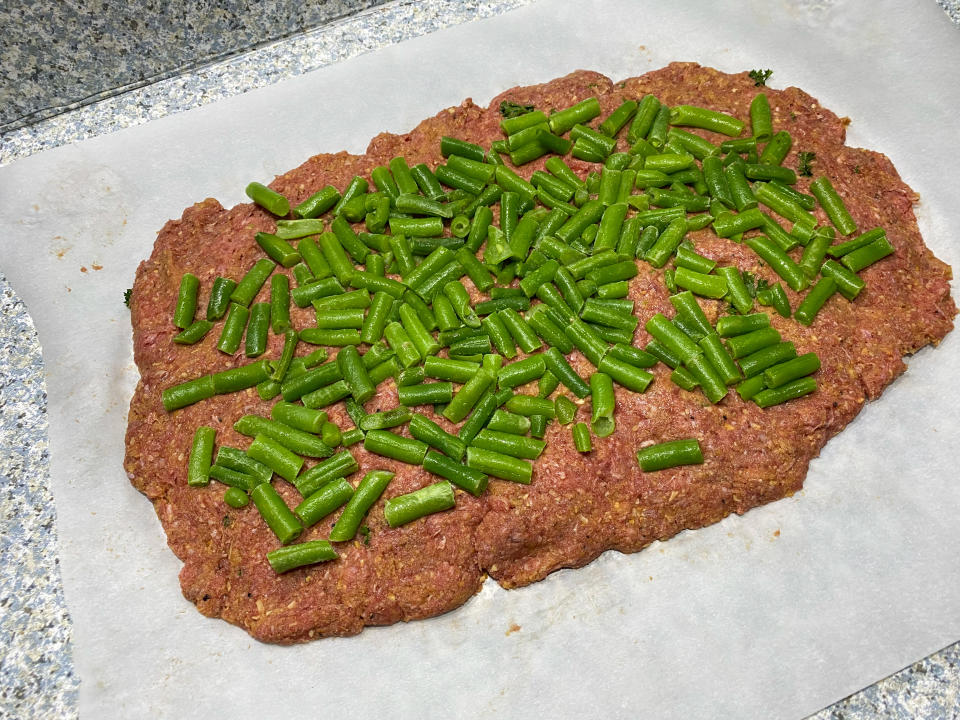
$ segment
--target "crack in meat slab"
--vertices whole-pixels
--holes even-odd
[[[131,303],[135,359],[142,376],[130,406],[125,465],[132,483],[152,501],[172,549],[184,563],[180,578],[184,595],[203,613],[240,625],[259,640],[281,643],[357,633],[365,626],[429,617],[456,608],[476,593],[487,575],[508,588],[535,582],[556,569],[584,565],[609,548],[634,553],[650,543],[789,495],[800,489],[811,458],[905,368],[902,357],[943,338],[957,313],[949,292],[950,269],[925,247],[912,211],[915,196],[883,154],[844,146],[845,122],[800,89],[768,90],[775,130],[788,129],[795,143],[784,164],[794,168],[798,150],[816,152],[816,173],[829,176],[861,229],[884,226],[897,252],[861,273],[867,287],[853,303],[834,295],[809,328],[771,313],[772,323],[802,353],[817,352],[822,362],[815,394],[764,410],[732,393],[716,406],[670,382],[668,368],[658,364],[653,384],[643,395],[617,388],[616,434],[596,442],[589,456],[575,452],[569,428],[552,422],[530,486],[494,480],[480,499],[458,491],[456,508],[393,530],[383,521],[383,501],[437,480],[422,469],[352,448],[363,473],[383,467],[397,475],[368,516],[369,540],[338,544],[339,560],[275,575],[264,556],[279,544],[252,505],[236,511],[223,502],[223,486],[187,487],[186,468],[193,431],[201,424],[216,428],[218,445],[247,446],[231,425],[244,413],[270,414],[254,389],[216,397],[168,414],[161,405],[161,390],[176,383],[246,361],[215,350],[217,329],[195,346],[174,346],[171,318],[181,274],[192,271],[201,280],[201,308],[217,274],[238,279],[262,253],[253,238],[257,231],[274,231],[275,218],[249,203],[225,210],[212,198],[196,204],[160,231],[151,256],[138,270]],[[297,204],[328,183],[340,188],[396,155],[433,166],[440,162],[440,137],[447,134],[483,145],[500,138],[498,104],[507,99],[549,112],[596,95],[606,116],[624,100],[651,93],[667,104],[693,103],[745,118],[757,89],[747,74],[729,75],[693,64],[679,63],[617,84],[597,73],[579,71],[542,85],[510,89],[483,108],[468,100],[425,121],[407,135],[380,134],[361,157],[344,153],[317,155],[270,185]],[[641,473],[634,455],[639,446],[680,437],[699,437],[705,464],[651,473]],[[655,313],[673,314],[660,271],[642,262],[628,292],[641,322],[634,344],[646,343],[643,322]],[[744,245],[720,239],[710,229],[689,233],[699,253],[775,282],[779,279]],[[388,379],[366,405],[368,413],[397,406],[396,386]],[[300,540],[325,538],[336,515],[306,531]],[[291,307],[294,327],[312,325],[313,310]],[[293,486],[279,481],[276,487],[290,506],[301,500]],[[345,428],[351,425],[341,402],[329,409],[332,420]],[[585,376],[592,367],[576,350],[568,359]],[[271,335],[266,357],[278,357],[283,337]],[[717,301],[701,303],[712,322],[723,309]],[[594,165],[567,158],[581,176]],[[524,177],[542,166],[542,158],[519,169]],[[793,308],[800,298],[787,290]],[[714,143],[723,137],[703,132]]]

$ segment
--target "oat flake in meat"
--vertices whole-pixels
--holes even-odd
[[[254,389],[215,397],[168,414],[159,400],[164,387],[248,361],[239,353],[231,358],[215,350],[220,324],[197,346],[175,346],[171,318],[182,273],[191,271],[200,279],[202,309],[216,275],[238,279],[263,254],[253,237],[257,231],[273,232],[276,219],[253,204],[224,209],[212,198],[196,204],[160,231],[151,257],[139,267],[131,301],[135,359],[142,376],[130,406],[125,465],[132,483],[153,502],[171,547],[184,564],[180,577],[184,595],[206,615],[224,618],[266,642],[291,643],[329,635],[351,635],[366,626],[432,616],[458,607],[478,591],[487,574],[507,588],[532,583],[558,568],[582,566],[609,548],[632,553],[652,542],[789,495],[801,488],[810,459],[904,368],[902,357],[939,340],[951,329],[956,309],[949,293],[950,268],[935,258],[922,241],[912,209],[915,196],[883,154],[844,146],[845,122],[800,89],[768,90],[774,129],[788,129],[795,143],[783,165],[795,168],[798,150],[816,152],[816,172],[830,177],[861,230],[884,226],[897,252],[860,273],[867,285],[854,302],[833,296],[809,328],[770,312],[772,324],[803,353],[816,351],[822,363],[815,394],[764,410],[732,393],[716,406],[670,382],[668,368],[658,363],[653,384],[641,395],[617,387],[616,434],[596,441],[589,456],[574,451],[569,427],[551,423],[530,486],[494,480],[479,499],[458,490],[456,508],[391,530],[383,520],[383,501],[438,480],[420,468],[366,453],[359,444],[351,448],[361,465],[354,484],[370,469],[392,469],[397,475],[366,518],[370,541],[338,544],[339,559],[276,576],[264,558],[279,543],[252,505],[237,510],[223,503],[224,486],[187,487],[186,463],[194,428],[203,424],[217,429],[217,445],[248,446],[231,425],[243,414],[270,415]],[[548,112],[596,95],[606,116],[623,101],[652,93],[668,105],[691,103],[747,118],[756,87],[747,74],[729,75],[693,64],[676,64],[618,84],[597,73],[579,71],[542,85],[508,90],[483,109],[468,100],[423,122],[407,135],[380,134],[364,155],[318,155],[270,184],[296,205],[328,183],[340,188],[397,155],[433,166],[441,161],[440,138],[446,134],[486,146],[501,138],[499,104],[506,99]],[[681,437],[699,437],[705,464],[652,473],[640,472],[634,452],[643,445]],[[674,315],[660,271],[641,261],[629,292],[641,322],[633,343],[642,347],[648,339],[642,324],[656,312]],[[779,280],[746,245],[720,239],[709,229],[689,233],[699,253],[772,282]],[[365,406],[368,413],[397,406],[396,386],[388,379]],[[300,540],[325,538],[336,515],[306,531]],[[311,326],[314,310],[292,307],[294,327]],[[302,499],[290,483],[274,482],[291,508]],[[331,419],[343,428],[353,426],[340,402],[329,409]],[[283,337],[270,334],[266,358],[279,357]],[[576,351],[568,359],[584,377],[592,366]],[[567,157],[572,168],[583,175],[595,166]],[[542,158],[518,169],[526,177],[543,166]],[[703,303],[712,323],[721,309],[720,302]],[[580,408],[577,420],[587,419],[588,405]],[[786,290],[794,309],[800,296]],[[257,299],[268,300],[269,282]],[[724,138],[705,132],[713,143]]]

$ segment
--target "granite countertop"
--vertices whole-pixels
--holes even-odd
[[[42,0],[25,5],[0,4],[0,20],[10,41],[0,47],[0,60],[7,76],[0,83],[0,166],[31,154],[216,101],[444,27],[495,14],[526,4],[529,0],[399,0],[282,1],[254,8],[233,0],[210,3],[135,3],[86,15],[79,5]],[[26,309],[0,271],[0,475],[4,479],[0,497],[0,717],[76,717],[78,684],[71,660],[71,622],[64,600],[56,554],[54,506],[46,482],[49,472],[45,383],[38,339]],[[960,718],[960,646],[959,642],[810,717],[817,720],[874,718]],[[960,26],[960,0],[936,0],[951,19]]]

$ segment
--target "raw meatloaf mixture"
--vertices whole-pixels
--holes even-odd
[[[717,406],[669,382],[667,367],[658,363],[651,387],[641,395],[617,387],[616,434],[595,441],[591,454],[576,453],[569,428],[552,422],[530,486],[495,480],[479,499],[458,490],[456,508],[392,530],[383,521],[383,501],[438,480],[422,469],[366,453],[360,444],[352,447],[363,473],[379,467],[396,471],[396,477],[368,515],[369,539],[337,544],[340,559],[276,575],[264,557],[279,544],[252,504],[238,511],[223,503],[224,486],[187,487],[186,474],[192,435],[200,424],[216,428],[218,445],[248,446],[231,425],[245,413],[270,414],[254,389],[216,397],[168,414],[160,402],[164,387],[247,361],[240,352],[231,359],[215,350],[218,328],[195,346],[175,346],[171,318],[182,273],[193,272],[201,281],[200,308],[216,275],[238,279],[263,254],[253,238],[256,231],[273,232],[276,219],[251,203],[225,209],[212,198],[194,205],[160,231],[151,256],[138,270],[131,303],[135,357],[142,377],[130,406],[125,465],[132,483],[153,502],[171,547],[184,564],[180,577],[183,593],[201,612],[239,625],[260,640],[281,643],[356,633],[366,626],[432,616],[456,608],[478,591],[487,574],[507,588],[535,582],[558,568],[583,566],[609,548],[632,553],[653,542],[799,491],[811,458],[905,368],[902,357],[939,340],[950,330],[956,310],[949,293],[950,269],[924,246],[912,209],[916,197],[883,154],[844,146],[845,122],[800,89],[768,90],[774,130],[788,129],[795,141],[784,166],[796,167],[797,150],[816,152],[816,173],[830,177],[861,231],[882,225],[897,252],[861,272],[867,287],[853,303],[834,294],[809,328],[771,312],[772,324],[803,353],[815,351],[822,361],[816,393],[763,411],[732,392]],[[328,183],[340,188],[396,155],[432,166],[441,161],[440,136],[449,135],[484,145],[501,138],[499,104],[506,99],[548,112],[596,95],[606,116],[623,101],[652,93],[667,105],[695,104],[749,118],[749,103],[758,90],[747,74],[729,75],[693,64],[673,65],[617,84],[598,73],[579,71],[545,84],[508,90],[484,108],[468,100],[425,121],[407,135],[380,134],[364,155],[318,155],[271,183],[295,205]],[[643,445],[683,437],[699,437],[705,463],[646,474],[639,469],[634,452]],[[642,324],[656,312],[674,315],[660,271],[643,262],[629,292],[641,322],[633,344],[642,347],[648,339]],[[699,253],[775,282],[779,279],[744,245],[720,239],[709,228],[689,234]],[[365,407],[368,413],[396,406],[396,386],[388,379]],[[294,328],[313,325],[313,310],[292,307]],[[291,508],[301,500],[293,485],[277,480],[276,486]],[[325,538],[335,515],[304,533],[300,540]],[[340,402],[329,413],[342,428],[353,426]],[[575,350],[569,361],[586,377],[592,366]],[[711,322],[723,309],[719,302],[700,300]],[[278,357],[283,337],[271,335],[266,358]],[[567,158],[573,169],[583,174],[594,165]],[[524,177],[542,166],[542,159],[519,168]],[[580,407],[577,420],[589,420],[589,401]],[[805,191],[810,178],[800,178],[798,188]],[[702,132],[715,144],[725,138]],[[787,290],[794,309],[799,296]],[[269,282],[258,299],[267,300]]]

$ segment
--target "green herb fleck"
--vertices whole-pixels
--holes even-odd
[[[797,171],[800,176],[812,176],[812,164],[816,157],[815,152],[801,151],[798,153],[797,166]]]
[[[861,169],[859,165],[858,165],[853,168],[853,172],[856,174],[860,174],[861,173]]]
[[[511,101],[502,101],[500,105],[500,114],[505,118],[511,118],[531,112],[535,109],[534,105],[526,105],[515,103]]]
[[[129,288],[124,291],[124,304],[129,308],[132,295],[132,288]]]
[[[758,70],[757,68],[749,72],[749,77],[754,80],[755,86],[765,86],[768,79],[772,75],[773,71],[769,69]]]
[[[371,532],[369,526],[364,525],[359,528],[359,533],[363,536],[365,545],[369,545]]]
[[[231,526],[232,522],[232,520],[230,516],[224,516],[222,520],[222,524],[224,528],[227,528]]]

